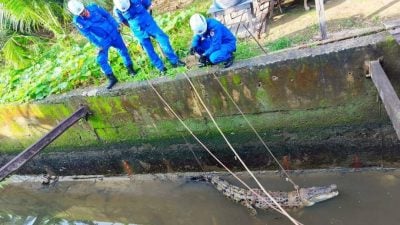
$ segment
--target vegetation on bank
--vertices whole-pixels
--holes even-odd
[[[33,100],[39,100],[53,94],[57,94],[81,87],[93,85],[100,85],[106,81],[96,62],[97,49],[76,31],[71,22],[71,17],[62,5],[63,1],[57,0],[47,1],[41,0],[25,5],[25,1],[17,0],[0,0],[0,11],[5,12],[1,26],[0,37],[1,56],[0,61],[2,68],[0,72],[0,103],[17,102],[23,102]],[[154,13],[155,20],[169,36],[173,47],[181,58],[186,58],[192,35],[188,22],[191,15],[196,12],[206,13],[210,2],[197,0],[188,7],[172,12],[160,14]],[[136,69],[140,70],[137,76],[133,78],[128,75],[120,57],[115,50],[110,50],[110,61],[115,74],[121,82],[136,80],[143,80],[159,76],[158,71],[151,65],[147,56],[127,27],[122,30],[123,38],[128,46]],[[263,53],[254,40],[239,40],[235,59],[246,59]],[[288,40],[284,39],[264,46],[270,50],[278,50],[292,45],[287,43],[281,44]],[[184,71],[189,68],[169,68],[167,76],[173,76]],[[107,1],[100,0],[96,2],[111,11],[111,5]]]
[[[17,102],[23,102],[42,99],[50,95],[62,93],[76,88],[103,84],[106,78],[102,74],[96,62],[97,49],[78,33],[72,25],[70,14],[66,11],[62,0],[39,0],[35,1],[13,0],[0,0],[0,103]],[[188,22],[190,17],[195,11],[206,14],[210,1],[195,0],[193,4],[179,10],[160,14],[155,12],[154,17],[162,29],[169,35],[172,45],[182,59],[186,58],[192,35]],[[121,82],[127,81],[151,79],[159,76],[158,71],[152,67],[148,58],[127,27],[123,27],[122,34],[134,61],[134,67],[140,71],[134,78],[128,76],[121,59],[115,50],[111,50],[109,58],[115,74]],[[312,41],[313,37],[318,34],[318,26],[314,24],[304,30],[270,41],[266,39],[258,40],[268,52],[276,51]],[[239,40],[235,55],[237,60],[244,59],[264,54],[255,41],[251,38]],[[357,26],[358,22],[353,19],[342,19],[328,24],[328,28],[338,26],[337,30]],[[169,63],[167,76],[174,76],[190,68],[170,68]],[[96,2],[111,11],[112,1],[96,0]],[[304,13],[302,8],[292,14]]]
[[[104,82],[105,78],[96,62],[97,49],[92,45],[73,28],[69,14],[62,8],[62,4],[56,1],[44,2],[38,1],[26,7],[16,6],[4,0],[0,0],[1,10],[8,13],[7,22],[2,24],[3,43],[0,41],[2,66],[0,73],[0,103],[11,102],[21,102],[42,99],[49,95],[60,93],[80,87],[92,85],[98,85]],[[154,16],[159,24],[170,36],[172,44],[177,52],[181,57],[185,56],[191,37],[191,33],[188,23],[189,17],[198,9],[206,10],[201,1],[187,9]],[[135,64],[135,68],[140,69],[139,74],[134,78],[129,77],[117,52],[113,50],[110,51],[110,60],[114,71],[120,81],[132,80],[142,80],[146,78],[157,76],[156,70],[151,66],[147,56],[133,37],[129,29],[125,27],[122,32],[124,39],[129,47],[130,52]],[[40,14],[45,14],[47,9],[52,13],[50,18],[35,20],[36,16],[24,17],[20,13],[28,13],[35,8],[43,9]],[[169,70],[169,75],[182,71],[182,68]],[[110,6],[101,1],[96,1],[110,10]],[[57,30],[51,27],[60,28]],[[11,3],[19,2],[15,0]]]

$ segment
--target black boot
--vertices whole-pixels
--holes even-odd
[[[172,64],[173,69],[174,68],[184,66],[186,66],[186,63],[182,62],[184,61],[178,60],[176,64]]]
[[[127,66],[127,70],[129,75],[133,77],[135,76],[137,72],[136,71],[133,67],[133,65],[129,65],[131,66]]]
[[[118,81],[116,77],[115,77],[113,73],[109,74],[104,75],[108,78],[109,82],[107,86],[106,87],[107,89],[111,89]]]
[[[160,70],[160,73],[162,76],[166,75],[167,71],[167,69],[165,66],[164,68]]]
[[[233,64],[234,58],[234,56],[231,56],[229,59],[224,62],[224,68],[228,68],[229,67]]]

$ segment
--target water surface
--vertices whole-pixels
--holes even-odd
[[[7,185],[0,190],[0,224],[22,224],[26,225],[59,224],[143,224],[162,225],[166,224],[199,225],[287,225],[291,222],[276,212],[259,210],[257,216],[251,216],[246,208],[227,199],[209,184],[189,182],[182,178],[162,178],[150,175],[145,179],[138,177],[131,179],[94,180],[86,181],[61,181],[54,185],[43,186],[38,182],[26,182]],[[400,215],[398,208],[400,197],[400,170],[383,171],[345,172],[341,170],[326,172],[306,172],[293,175],[293,179],[302,186],[315,186],[336,183],[340,193],[338,197],[311,207],[288,211],[292,216],[306,225],[376,225],[380,224],[391,225],[396,225],[400,223]],[[271,173],[259,173],[258,176],[268,190],[292,190],[291,186],[281,178]],[[243,175],[244,180],[251,181],[247,175]],[[255,187],[254,182],[250,185]],[[228,175],[227,179],[232,180]]]

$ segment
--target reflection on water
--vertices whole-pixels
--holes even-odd
[[[259,210],[256,217],[250,216],[246,208],[225,198],[209,184],[189,182],[184,178],[171,180],[148,179],[89,181],[62,181],[53,186],[41,186],[39,182],[26,182],[18,184],[11,184],[0,190],[0,224],[42,225],[53,224],[71,225],[76,224],[82,225],[143,224],[162,225],[166,224],[223,225],[288,225],[292,223],[276,212]],[[338,185],[340,195],[333,199],[308,208],[288,211],[291,215],[306,225],[323,225],[327,224],[342,225],[374,225],[379,224],[392,225],[399,224],[400,216],[397,209],[400,198],[400,169],[390,171],[377,171],[346,173],[339,172],[305,173],[294,175],[293,179],[302,186],[316,186],[334,183]],[[261,173],[257,175],[268,190],[291,190],[290,185],[275,175]],[[243,175],[244,180],[249,181],[248,176]]]

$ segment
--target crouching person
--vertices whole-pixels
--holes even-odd
[[[224,67],[226,68],[230,67],[233,63],[234,57],[233,52],[237,51],[236,50],[236,40],[235,36],[231,33],[229,29],[221,23],[215,19],[209,18],[207,19],[203,16],[199,14],[193,14],[190,19],[190,24],[191,28],[194,33],[192,44],[190,50],[190,54],[194,55],[196,53],[200,55],[199,64],[200,68],[201,67],[214,64],[224,63]]]
[[[110,47],[115,47],[122,58],[130,76],[134,76],[136,72],[133,67],[133,63],[130,56],[127,48],[118,30],[118,24],[115,20],[106,10],[95,4],[91,4],[86,7],[79,0],[70,0],[68,3],[68,10],[74,15],[73,22],[82,35],[86,37],[88,40],[99,48],[97,59],[97,61],[106,77],[108,78],[109,82],[106,88],[111,89],[118,81],[114,75],[111,67],[108,61],[108,52]]]

